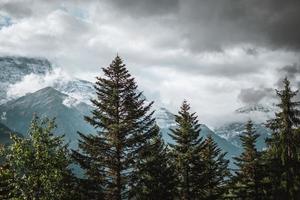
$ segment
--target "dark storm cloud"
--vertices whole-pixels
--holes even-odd
[[[246,53],[247,54],[253,56],[259,55],[258,54],[258,52],[256,48],[246,48],[244,49]]]
[[[242,89],[239,94],[238,98],[242,103],[247,104],[255,104],[259,103],[263,100],[267,100],[274,99],[276,98],[275,91],[273,88],[263,88],[265,87],[257,89],[256,88],[252,88]],[[287,65],[278,69],[277,74],[278,80],[274,87],[280,90],[283,86],[283,80],[286,76],[290,81],[292,86],[298,87],[299,88],[300,87],[300,83],[299,79],[300,75],[300,65],[296,63],[295,63],[291,65]],[[298,92],[297,99],[300,99],[300,95]]]
[[[241,43],[250,43],[259,46],[264,46],[273,49],[281,48],[295,50],[300,50],[300,1],[296,0],[279,1],[275,0],[251,0],[242,0],[238,1],[234,0],[216,1],[218,0],[204,1],[195,1],[188,3],[183,6],[182,19],[188,30],[187,35],[191,41],[191,47],[195,50],[221,50],[225,47]]]
[[[217,0],[212,0],[208,1],[202,0],[157,0],[153,1],[141,0],[117,0],[112,2],[121,12],[125,10],[127,14],[137,16],[143,16],[162,15],[172,13],[176,17],[172,25],[177,26],[187,41],[187,46],[193,51],[220,51],[229,46],[248,43],[273,49],[281,48],[291,50],[300,50],[300,0],[287,0],[283,1],[279,0],[238,0],[225,0],[221,1]]]
[[[264,88],[258,89],[252,88],[248,88],[246,89],[242,89],[239,94],[238,97],[239,100],[243,103],[249,105],[253,104],[257,104],[261,102],[263,100],[267,98],[273,98],[275,93],[273,88]]]
[[[280,88],[284,87],[283,86],[283,80],[286,76],[290,81],[292,86],[298,87],[299,89],[300,85],[300,65],[297,63],[293,63],[295,64],[285,66],[279,69],[278,68],[279,79],[277,83],[277,86]],[[298,92],[298,97],[300,100],[300,95]]]
[[[294,79],[298,76],[300,75],[300,65],[295,63],[294,64],[285,66],[279,69],[279,73],[281,73],[285,76],[286,76],[290,79]]]
[[[108,1],[117,7],[119,9],[125,11],[129,14],[136,16],[148,16],[159,15],[163,15],[171,13],[175,13],[178,12],[179,4],[179,0],[128,0],[116,0],[112,1]]]
[[[31,10],[30,6],[28,6],[27,2],[23,2],[17,1],[19,2],[12,1],[8,1],[6,2],[0,2],[1,11],[5,12],[7,14],[12,17],[18,18],[27,17],[31,15],[32,14],[32,10]]]

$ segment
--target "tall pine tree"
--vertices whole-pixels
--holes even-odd
[[[205,148],[203,149],[201,153],[203,161],[205,165],[205,167],[204,172],[205,170],[204,176],[206,180],[204,185],[203,186],[203,190],[204,194],[202,199],[210,200],[223,199],[223,196],[226,191],[227,184],[230,173],[228,169],[228,165],[229,161],[224,158],[226,154],[227,153],[222,153],[222,151],[217,145],[213,139],[211,135],[209,135],[205,140],[204,144]]]
[[[259,135],[254,131],[253,124],[251,120],[249,120],[246,125],[246,130],[240,137],[241,143],[242,141],[243,152],[240,156],[235,158],[236,162],[235,164],[239,167],[238,171],[236,171],[235,184],[234,189],[235,187],[235,194],[239,197],[243,199],[251,199],[258,200],[263,199],[263,192],[262,188],[263,184],[263,179],[262,168],[261,155],[256,148],[256,142]]]
[[[79,152],[74,152],[73,156],[85,171],[89,181],[96,185],[100,197],[103,193],[105,199],[114,200],[126,199],[131,188],[136,186],[134,174],[136,173],[140,160],[141,152],[147,151],[149,140],[155,135],[156,129],[155,121],[152,117],[153,112],[150,112],[152,103],[147,104],[142,97],[142,93],[137,91],[137,86],[133,77],[131,76],[121,58],[118,55],[109,66],[103,69],[104,77],[97,77],[97,81],[95,85],[97,96],[92,102],[95,108],[92,112],[92,116],[85,117],[86,121],[95,127],[97,133],[86,135],[80,133]]]
[[[178,183],[177,187],[180,199],[186,200],[195,199],[199,199],[202,193],[202,189],[204,184],[203,172],[204,170],[204,164],[202,161],[200,154],[204,146],[200,133],[201,129],[196,114],[190,112],[190,105],[185,101],[184,101],[175,119],[177,125],[177,129],[170,129],[171,131],[170,137],[174,140],[175,144],[169,144],[172,149],[172,153],[176,167],[176,171],[178,178]]]
[[[278,105],[279,111],[275,114],[275,118],[268,122],[268,126],[272,131],[272,137],[267,140],[268,148],[267,152],[270,163],[273,174],[270,175],[271,181],[273,177],[281,177],[281,183],[276,187],[274,192],[278,195],[281,186],[284,191],[279,193],[284,194],[279,198],[292,199],[300,199],[299,188],[300,188],[299,181],[299,153],[300,145],[299,136],[300,112],[299,108],[300,102],[298,102],[293,100],[297,94],[298,91],[292,91],[289,80],[286,77],[283,81],[284,86],[282,90],[276,90],[277,96],[279,97],[280,101]]]

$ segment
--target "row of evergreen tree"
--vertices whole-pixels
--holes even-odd
[[[211,199],[282,199],[293,200],[300,199],[300,131],[299,127],[300,119],[300,112],[297,108],[300,103],[292,101],[297,92],[291,90],[289,81],[285,78],[283,90],[276,91],[280,101],[278,105],[279,109],[274,119],[267,122],[267,126],[272,130],[272,134],[266,142],[268,147],[262,151],[258,151],[255,146],[258,135],[255,131],[250,120],[246,125],[246,131],[240,137],[244,151],[239,157],[235,158],[237,170],[229,170],[228,165],[229,161],[224,158],[226,154],[217,145],[211,136],[204,139],[201,133],[201,127],[196,114],[192,112],[188,103],[184,101],[176,117],[176,128],[170,130],[170,135],[174,142],[170,144],[165,144],[154,118],[151,109],[153,102],[147,103],[143,97],[141,92],[137,92],[137,84],[118,55],[109,66],[103,69],[104,75],[98,78],[95,86],[97,97],[92,101],[94,108],[90,116],[85,117],[86,121],[96,129],[94,134],[79,133],[80,137],[78,150],[70,151],[64,141],[62,136],[54,136],[55,121],[34,117],[28,132],[28,137],[24,138],[12,137],[13,142],[10,146],[2,148],[1,153],[0,184],[0,199],[44,200],[85,199],[89,200],[98,199],[112,200],[133,199],[157,200],[180,199],[184,200]],[[75,173],[70,169],[81,167],[83,174]]]

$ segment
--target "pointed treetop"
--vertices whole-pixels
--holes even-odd
[[[186,101],[188,100],[184,100],[182,104],[181,109],[182,111],[186,111],[190,110],[190,104]]]

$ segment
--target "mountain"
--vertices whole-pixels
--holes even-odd
[[[168,135],[170,132],[169,128],[176,128],[175,115],[168,110],[168,109],[161,107],[155,110],[154,116],[158,125],[161,129],[162,135],[164,140],[168,143],[172,143],[174,142],[170,136]],[[203,123],[201,126],[201,137],[205,138],[209,135],[211,135],[214,140],[223,151],[223,152],[227,152],[226,158],[230,160],[231,160],[230,167],[234,167],[232,160],[233,157],[237,156],[241,153],[241,149],[225,139],[221,137],[215,133],[205,125]]]
[[[16,83],[16,82],[21,80],[25,75],[28,75],[32,73],[37,74],[45,74],[53,70],[50,62],[46,59],[38,58],[16,57],[0,57],[0,67],[1,71],[0,78],[1,82]]]
[[[29,125],[34,113],[41,117],[56,118],[57,128],[56,133],[60,135],[65,134],[67,142],[71,142],[69,146],[76,147],[78,135],[77,132],[78,131],[85,133],[91,133],[95,132],[92,127],[85,122],[83,116],[88,114],[91,109],[90,106],[71,97],[58,91],[51,87],[48,87],[31,94],[28,94],[18,99],[10,101],[0,106],[0,112],[4,117],[1,118],[1,122],[8,127],[13,130],[22,133],[25,137]]]
[[[235,115],[234,119],[238,119],[239,120],[234,120],[214,129],[215,133],[228,141],[232,144],[240,148],[242,144],[239,137],[245,131],[245,127],[246,123],[249,119],[253,120],[255,131],[261,136],[257,140],[256,146],[260,150],[266,148],[265,139],[270,136],[271,132],[265,125],[266,121],[274,116],[276,109],[274,105],[269,106],[267,105],[258,104],[254,105],[250,105],[235,110],[234,115]]]
[[[20,137],[22,137],[22,135],[18,133],[11,131],[8,127],[1,123],[0,124],[0,144],[3,145],[7,145],[11,143],[12,142],[10,136],[12,135],[16,135]]]
[[[232,144],[240,148],[241,148],[241,142],[239,137],[244,131],[245,133],[245,128],[246,122],[242,123],[243,122],[234,122],[227,124],[220,127],[214,130],[216,134],[220,136],[228,141]],[[262,149],[266,148],[265,139],[269,137],[270,135],[270,129],[266,128],[264,124],[254,123],[254,128],[256,132],[260,135],[258,139],[257,140],[256,145],[259,150],[264,150]]]
[[[66,140],[71,142],[72,146],[76,146],[78,136],[77,131],[85,133],[94,133],[93,128],[84,121],[83,116],[90,114],[91,107],[90,99],[95,97],[95,93],[94,84],[90,82],[78,79],[65,79],[61,77],[56,80],[53,80],[49,86],[43,89],[16,99],[7,102],[6,93],[6,89],[10,84],[14,84],[22,80],[23,77],[30,74],[45,75],[53,71],[51,64],[47,59],[16,57],[0,57],[0,66],[2,73],[0,76],[1,80],[0,84],[7,87],[1,87],[0,94],[0,100],[3,104],[0,107],[0,122],[13,130],[21,133],[25,136],[30,122],[35,112],[42,117],[56,117],[57,127],[56,134],[66,134]],[[163,137],[168,143],[172,143],[172,139],[168,136],[169,128],[176,126],[174,114],[162,107],[157,109],[154,116],[163,133]],[[239,154],[240,149],[216,134],[206,126],[202,125],[201,135],[205,137],[210,134],[224,151],[228,152],[228,158]],[[142,98],[147,99],[144,96]]]
[[[44,75],[52,71],[52,67],[50,62],[46,59],[38,58],[16,57],[0,57],[0,71],[1,69],[0,78],[1,82],[0,83],[0,104],[4,103],[7,99],[7,94],[6,94],[8,87],[12,84],[14,84],[22,80],[23,77],[27,75],[32,74]]]
[[[65,94],[89,105],[91,105],[90,99],[95,98],[96,94],[96,90],[94,88],[94,84],[88,81],[78,79],[74,78],[75,79],[67,80],[60,80],[56,81],[53,85],[53,88]]]
[[[263,113],[271,113],[275,111],[275,109],[274,105],[271,106],[259,104],[254,104],[246,106],[236,109],[235,112],[237,113],[241,113],[239,114],[246,113],[256,112]]]

